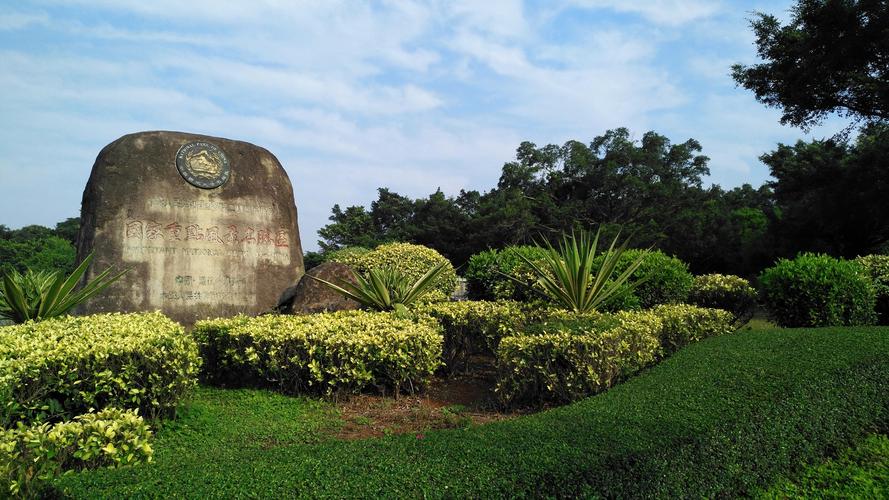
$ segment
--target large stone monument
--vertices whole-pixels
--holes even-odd
[[[120,280],[83,306],[84,312],[126,312],[159,310],[186,325],[203,318],[267,312],[275,307],[282,292],[303,275],[303,262],[292,186],[282,166],[269,151],[248,143],[185,133],[157,131],[127,135],[106,146],[97,157],[83,196],[77,259],[81,259],[91,251],[96,255],[86,277],[90,278],[108,267],[131,269]]]

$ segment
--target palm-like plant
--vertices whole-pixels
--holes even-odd
[[[406,276],[398,270],[390,268],[380,268],[370,269],[366,278],[360,274],[352,272],[356,283],[342,281],[338,285],[310,275],[307,276],[326,285],[337,292],[367,308],[383,311],[394,311],[400,314],[407,314],[407,307],[416,302],[433,288],[435,281],[445,269],[448,263],[443,262],[431,269],[417,281],[413,282]]]
[[[120,278],[127,270],[113,274],[110,268],[105,270],[78,290],[74,290],[93,258],[91,252],[76,269],[68,277],[59,272],[34,272],[29,270],[23,274],[15,270],[9,273],[4,274],[0,283],[0,319],[6,319],[16,323],[22,323],[29,320],[40,320],[63,315],[78,305],[99,293]]]
[[[533,261],[524,256],[520,255],[537,276],[536,289],[548,299],[566,309],[579,313],[584,313],[593,311],[616,293],[622,290],[631,275],[643,262],[643,256],[634,261],[618,276],[614,277],[615,269],[628,244],[628,239],[618,246],[619,233],[615,237],[605,254],[602,264],[593,274],[593,264],[597,254],[601,227],[594,236],[585,231],[564,235],[557,249],[545,241],[546,252],[541,260]],[[639,285],[642,281],[628,284],[631,289]]]

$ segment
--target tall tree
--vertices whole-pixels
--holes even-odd
[[[791,254],[801,251],[817,251],[848,257],[880,251],[889,244],[889,171],[889,126],[872,126],[865,129],[853,144],[840,139],[801,141],[792,146],[780,144],[776,150],[762,156],[762,161],[768,165],[775,180],[772,184],[777,212],[781,215],[774,228],[782,253]]]
[[[748,66],[737,64],[733,66],[733,77],[738,84],[754,92],[759,102],[782,110],[782,123],[795,125],[806,129],[821,122],[829,113],[839,113],[857,122],[872,123],[889,120],[889,2],[882,0],[799,0],[792,9],[790,22],[785,26],[773,15],[758,12],[750,24],[755,34],[758,54],[765,62]]]

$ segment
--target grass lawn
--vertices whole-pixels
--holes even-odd
[[[157,433],[155,462],[146,466],[71,474],[54,483],[59,493],[76,498],[171,497],[229,498],[233,497],[354,496],[430,497],[576,495],[691,497],[752,494],[768,488],[783,477],[797,477],[804,463],[821,463],[836,450],[846,448],[870,433],[889,430],[889,328],[851,328],[743,331],[691,345],[669,359],[605,393],[562,408],[468,428],[343,441],[335,437],[342,423],[333,404],[254,390],[199,389],[176,421],[166,423]]]

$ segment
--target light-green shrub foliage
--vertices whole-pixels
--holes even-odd
[[[855,262],[862,266],[870,277],[873,283],[876,296],[876,304],[875,308],[878,318],[878,323],[882,325],[889,325],[889,255],[868,255],[856,258]]]
[[[0,429],[0,497],[7,495],[25,498],[36,496],[41,485],[64,472],[102,467],[115,467],[150,462],[154,453],[150,443],[152,434],[147,423],[133,410],[124,411],[116,408],[107,408],[97,412],[90,412],[76,417],[72,420],[54,424],[45,423],[28,426],[21,423],[10,429]]]
[[[521,257],[521,255],[536,263],[542,264],[546,250],[537,246],[523,246],[509,246],[500,250],[487,250],[474,255],[470,258],[465,274],[470,298],[478,300],[509,300],[526,301],[538,298],[532,289],[537,280],[537,276],[532,269]],[[523,282],[524,286],[515,281]]]
[[[360,247],[341,250],[331,256],[329,260],[349,265],[353,270],[364,275],[372,268],[393,268],[398,270],[411,281],[417,281],[427,273],[433,267],[441,263],[446,263],[446,269],[435,281],[434,291],[424,296],[424,301],[448,300],[455,291],[457,283],[457,277],[456,272],[452,264],[436,250],[420,245],[405,243],[387,243],[368,251]]]
[[[411,390],[425,383],[441,363],[442,335],[438,323],[430,317],[422,317],[418,320],[400,318],[392,313],[361,311],[339,311],[341,312],[293,316],[289,315],[239,316],[233,318],[198,321],[193,331],[205,360],[205,376],[208,381],[219,384],[254,384],[271,386],[286,393],[308,392],[327,394],[341,391],[354,392],[370,387]]]
[[[565,403],[597,393],[610,387],[621,377],[632,373],[655,360],[660,346],[658,337],[663,324],[658,316],[648,313],[620,312],[609,318],[607,326],[602,323],[602,319],[553,321],[540,326],[531,334],[511,336],[502,339],[497,350],[498,376],[496,391],[501,402],[507,405],[530,403],[537,404],[548,402]]]
[[[750,320],[753,315],[756,305],[757,293],[747,280],[734,275],[708,274],[695,277],[689,296],[689,302],[702,307],[722,309],[728,311],[733,314],[736,324],[740,326]]]
[[[663,326],[659,336],[662,354],[668,355],[691,343],[711,337],[730,333],[735,330],[734,321],[735,317],[729,312],[721,309],[707,308],[684,304],[666,304],[655,307],[651,312],[656,315],[662,320]]]
[[[99,409],[109,406],[138,409],[142,415],[152,418],[173,412],[180,400],[196,385],[200,362],[196,343],[181,326],[158,312],[133,314],[103,314],[75,317],[70,316],[0,328],[0,426],[10,426],[17,420],[33,423],[49,419],[69,419],[92,408]]]
[[[852,326],[873,324],[876,320],[874,286],[864,269],[857,263],[821,254],[803,253],[792,260],[782,259],[774,266],[763,271],[760,277],[764,303],[772,320],[782,327],[797,327]]]

